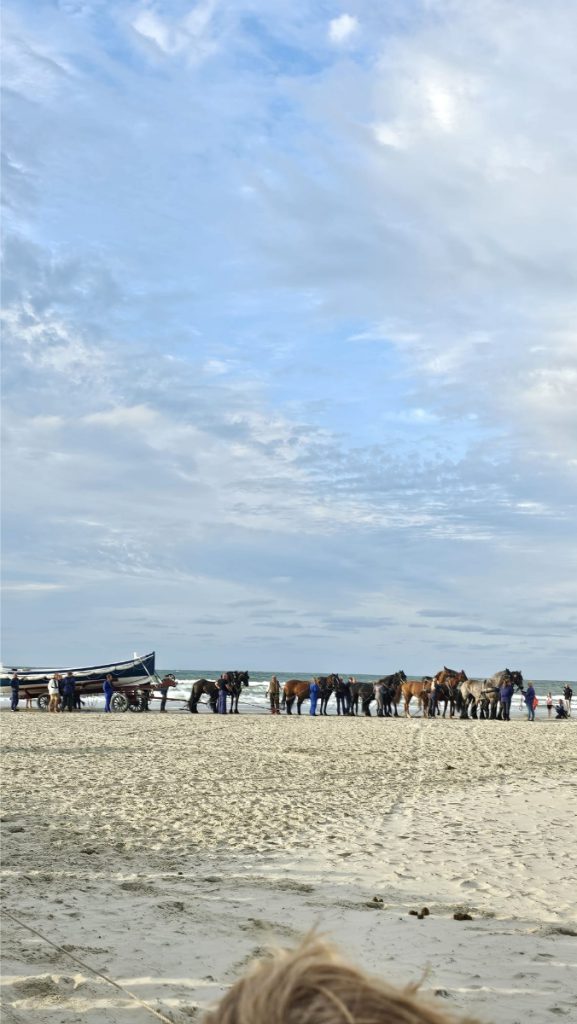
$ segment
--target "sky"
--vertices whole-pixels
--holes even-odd
[[[155,649],[160,666],[424,674],[448,665],[481,676],[509,666],[536,678],[577,678],[577,181],[577,6],[564,0],[345,0],[5,0],[3,100],[3,659],[5,664],[86,664],[119,660]]]

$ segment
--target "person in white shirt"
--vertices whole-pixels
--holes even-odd
[[[60,702],[59,681],[58,674],[55,674],[48,682],[49,705],[48,712],[58,712]]]

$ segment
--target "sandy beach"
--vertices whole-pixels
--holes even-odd
[[[456,721],[239,717],[77,714],[68,716],[21,712],[1,714],[4,755],[2,823],[4,934],[3,1020],[7,1022],[129,1022],[202,1020],[202,1010],[228,987],[252,956],[272,944],[292,944],[314,926],[335,940],[356,962],[398,984],[423,978],[423,988],[448,1008],[502,1024],[577,1018],[577,841],[575,789],[577,722],[495,723]],[[431,914],[422,921],[408,913],[425,905]],[[457,911],[468,912],[472,921],[453,920]]]

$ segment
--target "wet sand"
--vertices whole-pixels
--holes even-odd
[[[503,1024],[577,1018],[576,807],[577,723],[370,720],[169,715],[44,714],[0,715],[4,745],[2,822],[4,933],[3,1021],[143,1023],[154,1019],[150,1006],[169,1022],[201,1020],[200,1009],[220,995],[254,954],[272,944],[292,943],[314,926],[333,937],[357,962],[399,984],[425,977],[423,987],[450,1008]],[[427,905],[431,915],[421,921],[408,913]],[[473,921],[454,921],[456,911],[468,912]]]

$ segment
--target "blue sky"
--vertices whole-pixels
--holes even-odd
[[[245,0],[192,3],[91,0],[6,0],[4,7],[4,224],[3,657],[7,663],[89,663],[156,647],[162,665],[389,672],[431,672],[445,664],[483,675],[509,665],[537,677],[574,678],[577,630],[575,518],[577,457],[576,210],[574,198],[577,11],[563,1],[431,0],[387,4]]]

